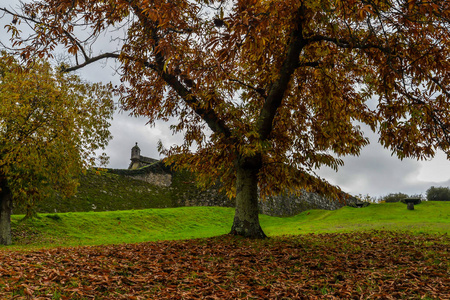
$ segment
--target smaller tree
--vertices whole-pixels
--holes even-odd
[[[431,186],[426,192],[428,202],[429,201],[450,201],[450,188],[448,187],[437,187]]]
[[[42,200],[54,193],[64,196],[74,195],[78,182],[78,176],[81,170],[94,165],[96,151],[106,146],[111,137],[109,129],[113,108],[111,87],[83,82],[78,76],[65,74],[54,70],[48,62],[34,61],[27,67],[21,66],[9,55],[3,52],[0,56],[0,227],[0,244],[11,244],[10,216],[12,212],[13,201],[27,206],[29,213],[34,203]]]

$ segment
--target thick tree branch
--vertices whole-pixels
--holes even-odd
[[[201,108],[199,99],[192,94],[178,79],[178,78],[173,75],[163,71],[159,68],[159,72],[164,81],[171,86],[190,108],[205,121],[211,130],[216,133],[221,133],[227,138],[231,137],[231,131],[222,119],[220,119],[213,109],[207,108]]]
[[[222,134],[227,138],[231,138],[231,130],[217,114],[211,106],[204,108],[201,107],[201,101],[185,86],[181,82],[177,77],[165,71],[166,58],[158,49],[159,36],[158,35],[159,25],[154,21],[149,19],[143,12],[142,8],[141,8],[135,4],[130,3],[131,7],[146,29],[147,34],[151,36],[155,43],[153,48],[156,64],[149,66],[161,76],[161,77],[169,86],[173,88],[178,95],[184,100],[185,104],[204,120],[208,126],[213,132]]]
[[[302,50],[306,43],[302,36],[302,25],[300,21],[296,28],[292,31],[286,57],[283,63],[279,73],[278,79],[272,84],[265,102],[264,103],[256,124],[260,140],[267,140],[273,128],[273,123],[277,110],[281,104],[293,73],[299,65],[299,57]],[[303,18],[296,18],[301,21]]]

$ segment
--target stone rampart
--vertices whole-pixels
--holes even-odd
[[[172,199],[177,206],[210,206],[231,207],[235,207],[235,199],[229,199],[225,194],[218,192],[218,184],[206,190],[201,190],[196,187],[195,181],[193,175],[187,172],[174,172],[160,161],[153,164],[134,170],[109,169],[109,172],[140,180],[159,186],[170,188],[173,195]],[[291,216],[310,209],[317,209],[334,210],[344,206],[355,201],[353,197],[345,202],[341,202],[324,197],[314,193],[303,192],[298,195],[287,193],[269,197],[259,200],[260,213],[273,216]]]
[[[170,174],[163,174],[149,173],[147,174],[127,175],[126,176],[133,179],[140,180],[159,186],[170,187],[172,182],[172,175]]]
[[[275,196],[268,197],[265,199],[259,201],[260,213],[272,216],[292,216],[304,211],[314,209],[335,210],[355,201],[353,197],[345,201],[341,201],[322,196],[318,194],[304,191],[298,195],[292,194],[282,194]]]

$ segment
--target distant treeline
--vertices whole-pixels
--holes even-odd
[[[431,186],[426,192],[426,200],[431,201],[450,201],[450,188],[448,187],[437,187]],[[406,198],[425,198],[421,195],[409,195],[402,193],[392,193],[385,196],[379,198],[377,202],[398,202]]]

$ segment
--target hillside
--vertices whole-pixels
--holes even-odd
[[[182,172],[177,172],[172,175],[172,183],[170,187],[154,185],[144,181],[131,178],[127,176],[127,170],[123,170],[122,174],[116,174],[112,172],[104,172],[98,173],[94,171],[90,171],[80,176],[80,185],[75,196],[65,199],[56,196],[45,200],[37,204],[36,212],[40,213],[106,211],[170,207],[185,206],[185,203],[181,203],[181,200],[200,197],[205,193],[196,188],[192,175]],[[14,214],[24,214],[24,208],[17,206],[14,210]]]

